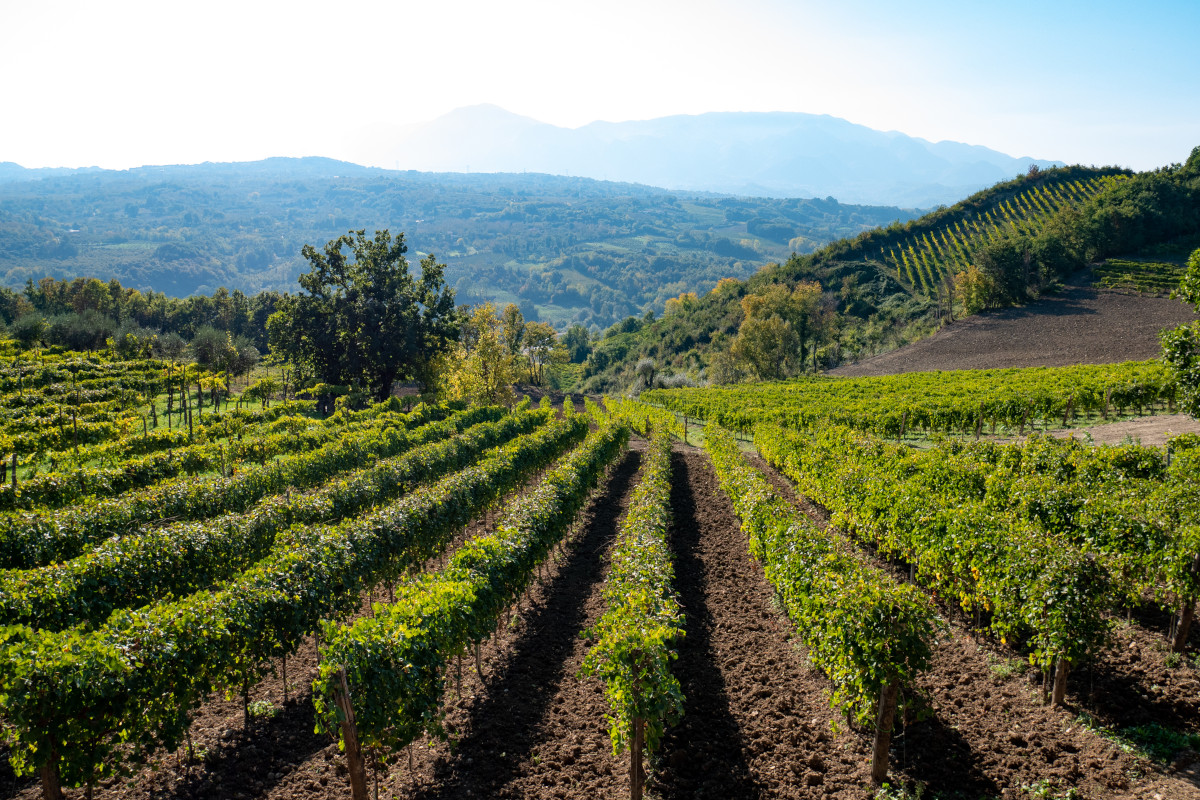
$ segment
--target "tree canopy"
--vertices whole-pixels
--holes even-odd
[[[1200,322],[1193,322],[1164,332],[1161,339],[1164,347],[1163,360],[1173,369],[1179,386],[1178,397],[1181,408],[1194,418],[1200,418]],[[1200,248],[1190,255],[1186,272],[1176,296],[1194,306],[1200,314]]]
[[[455,307],[454,291],[444,286],[444,267],[431,254],[422,259],[420,279],[410,275],[403,232],[393,238],[387,229],[377,231],[371,240],[363,230],[353,231],[327,243],[321,251],[307,244],[301,252],[312,268],[298,278],[304,293],[284,296],[267,324],[272,348],[307,369],[323,384],[365,387],[379,400],[386,399],[395,380],[427,378],[431,363],[456,340],[461,317]]]

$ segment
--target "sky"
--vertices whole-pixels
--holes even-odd
[[[142,165],[254,160],[272,156],[347,156],[363,130],[428,121],[459,107],[485,103],[563,127],[717,111],[792,111],[831,115],[880,130],[986,146],[1013,156],[1146,169],[1184,160],[1200,140],[1200,63],[1196,49],[1200,4],[1195,0],[1006,1],[784,0],[466,0],[297,2],[0,0],[0,159],[28,167],[91,166],[120,169]]]

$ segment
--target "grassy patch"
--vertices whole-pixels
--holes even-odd
[[[1085,713],[1076,720],[1087,729],[1111,742],[1125,752],[1162,764],[1170,763],[1179,752],[1189,749],[1200,752],[1200,734],[1179,731],[1154,723],[1148,725],[1117,729],[1102,725],[1089,715]]]

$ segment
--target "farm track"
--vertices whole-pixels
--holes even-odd
[[[1009,668],[1023,659],[1018,653],[973,633],[961,612],[941,606],[939,610],[947,624],[936,647],[932,667],[917,683],[931,704],[932,718],[910,724],[893,740],[893,757],[907,783],[924,783],[932,793],[967,797],[1018,796],[1022,787],[1048,780],[1062,789],[1075,786],[1088,798],[1155,797],[1200,799],[1200,765],[1183,762],[1165,771],[1132,756],[1082,725],[1079,716],[1086,711],[1104,725],[1143,725],[1153,721],[1175,729],[1194,729],[1200,716],[1200,677],[1192,666],[1166,668],[1161,635],[1139,625],[1120,625],[1114,647],[1103,655],[1093,670],[1081,669],[1071,676],[1067,707],[1053,710],[1040,704],[1040,681],[1036,673],[1018,674]],[[748,460],[765,475],[780,494],[820,525],[829,525],[829,513],[796,491],[794,485],[755,454],[747,453]],[[903,582],[908,577],[898,566],[867,554],[874,563]],[[1161,685],[1165,691],[1152,693],[1151,685]]]

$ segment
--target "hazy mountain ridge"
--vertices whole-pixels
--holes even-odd
[[[641,183],[670,189],[771,197],[836,197],[840,202],[925,207],[954,202],[977,190],[1025,172],[1033,164],[1046,168],[1062,162],[1011,157],[982,146],[950,142],[931,142],[892,131],[886,133],[830,116],[785,112],[716,112],[619,123],[595,122],[577,129],[562,128],[513,114],[493,105],[460,108],[428,123],[375,132],[357,145],[355,161],[431,171],[538,172]]]

